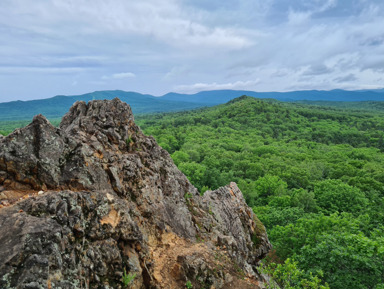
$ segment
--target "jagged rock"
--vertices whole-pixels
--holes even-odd
[[[257,264],[272,248],[267,236],[266,231],[264,226],[253,212],[247,205],[240,190],[233,181],[230,185],[218,189],[214,191],[206,191],[203,196],[203,201],[205,208],[214,218],[217,221],[211,237],[217,238],[217,243],[226,247],[229,253],[237,263],[241,263],[245,261],[249,264]],[[252,274],[252,270],[247,267],[248,274]]]
[[[191,280],[195,288],[202,288],[201,280],[218,288],[225,288],[241,273],[257,279],[257,263],[271,249],[264,227],[246,204],[240,191],[234,183],[214,191],[209,191],[202,197],[173,163],[168,153],[156,144],[154,138],[145,136],[136,125],[129,105],[115,99],[111,101],[76,102],[64,117],[59,128],[53,127],[43,115],[36,116],[30,125],[0,139],[0,200],[9,204],[0,210],[0,288],[123,288],[122,277],[134,277],[129,288],[182,288],[187,280]],[[225,266],[217,267],[217,255],[225,259]]]

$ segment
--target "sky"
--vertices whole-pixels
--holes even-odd
[[[193,93],[204,90],[225,89],[264,91],[284,91],[318,89],[324,90],[337,89],[372,89],[384,87],[384,1],[378,0],[158,0],[0,0],[0,102],[46,98],[58,95],[75,95],[101,90],[112,90],[116,89],[146,93],[159,96],[168,92]]]

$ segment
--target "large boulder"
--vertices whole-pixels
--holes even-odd
[[[183,288],[188,280],[198,289],[208,285],[217,288],[225,288],[238,281],[245,288],[262,282],[257,271],[258,261],[264,257],[271,247],[264,227],[246,204],[240,191],[234,183],[214,191],[207,191],[203,197],[174,164],[167,152],[157,145],[153,138],[145,136],[135,123],[130,107],[118,99],[108,101],[76,102],[64,117],[59,128],[53,127],[43,115],[36,116],[30,125],[0,139],[0,199],[2,203],[0,213],[0,288],[123,288],[127,282],[131,288]],[[218,255],[223,260],[219,266]]]

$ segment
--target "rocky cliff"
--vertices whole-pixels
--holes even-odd
[[[129,105],[115,98],[111,101],[76,102],[64,117],[59,128],[53,127],[43,115],[36,116],[30,125],[0,139],[0,288],[185,288],[188,282],[195,288],[255,288],[262,287],[262,281],[257,269],[258,261],[265,256],[271,247],[264,227],[246,204],[238,187],[233,183],[214,191],[208,191],[202,197],[175,165],[167,152],[157,145],[153,138],[145,136],[136,125]]]

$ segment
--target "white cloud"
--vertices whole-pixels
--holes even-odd
[[[323,12],[335,7],[337,4],[338,0],[328,0],[316,10],[314,11],[319,12]]]
[[[299,12],[291,10],[290,10],[288,14],[288,23],[292,25],[301,25],[303,24],[310,19],[311,15],[311,13],[309,12]]]
[[[194,92],[210,90],[232,89],[246,89],[250,90],[252,89],[256,89],[256,85],[261,81],[258,79],[254,80],[246,81],[239,81],[228,83],[215,83],[217,82],[209,83],[197,83],[189,85],[179,85],[174,88],[177,92],[193,93]]]
[[[55,0],[54,4],[57,14],[64,14],[78,22],[87,24],[87,28],[84,32],[97,34],[104,31],[109,33],[123,35],[133,35],[151,37],[167,44],[176,46],[197,45],[211,47],[219,47],[229,49],[236,49],[250,44],[248,39],[242,34],[242,30],[231,27],[208,26],[195,20],[194,14],[189,11],[184,11],[179,1],[171,0],[158,0],[134,1],[112,0],[81,0],[73,1]]]
[[[29,74],[33,73],[48,74],[71,74],[83,72],[85,71],[85,69],[77,67],[35,67],[31,66],[27,67],[21,66],[15,66],[11,67],[3,66],[1,67],[0,68],[0,74],[21,74],[25,73]]]
[[[134,78],[136,75],[134,73],[130,72],[123,72],[121,73],[115,73],[111,75],[107,76],[102,76],[103,81],[104,80],[111,79],[121,79]]]
[[[164,77],[162,78],[165,80],[171,80],[186,76],[189,72],[192,69],[185,66],[173,66],[170,71],[166,73]]]

